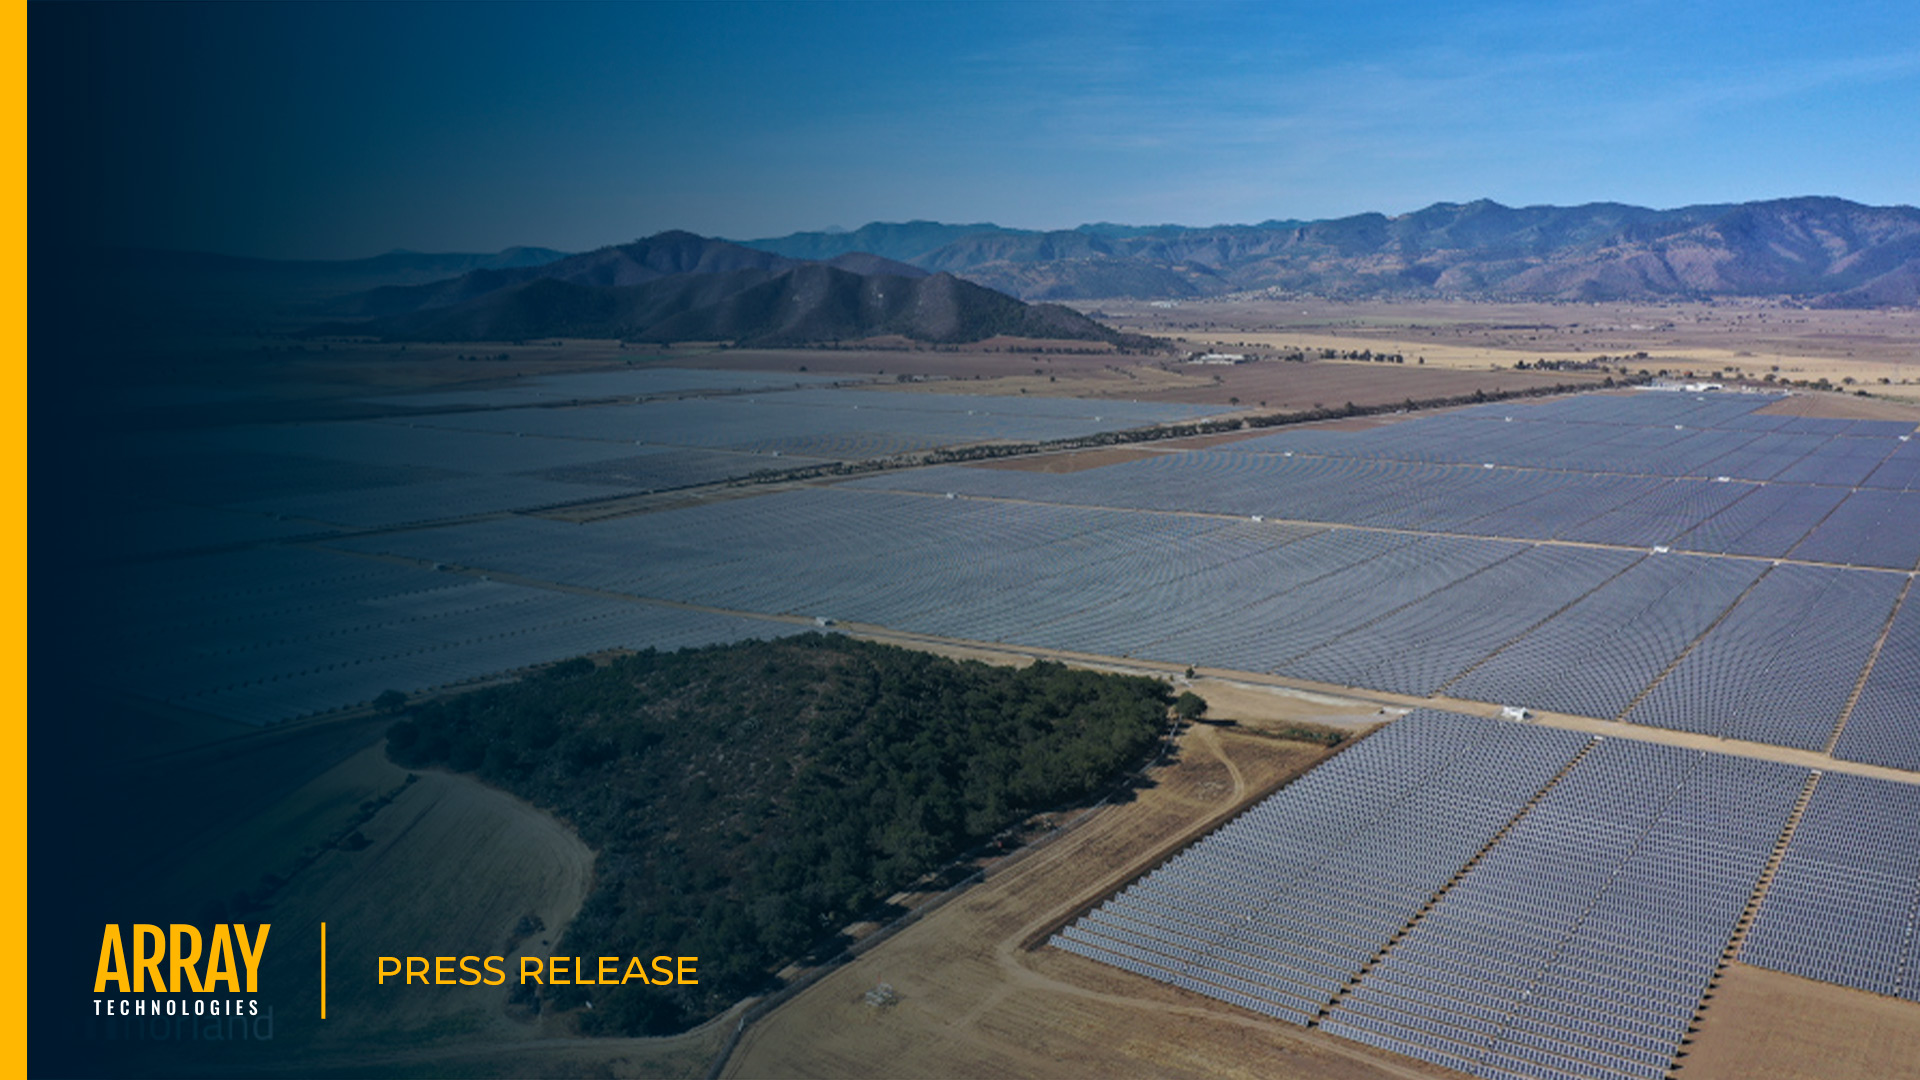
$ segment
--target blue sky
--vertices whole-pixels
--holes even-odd
[[[1809,194],[1911,205],[1920,173],[1920,6],[1909,3],[1458,3],[1116,4],[166,4],[111,6],[82,16],[31,6],[35,105],[59,98],[76,165],[101,174],[102,196],[85,228],[118,242],[287,257],[354,257],[390,249],[491,250],[518,243],[582,250],[671,228],[742,238],[913,217],[1043,228],[1098,222],[1207,224],[1406,210],[1487,196],[1514,205],[1612,200],[1659,207]]]

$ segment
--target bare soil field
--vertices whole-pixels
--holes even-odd
[[[1178,1077],[1431,1077],[1450,1073],[1247,1013],[1197,995],[1137,977],[1032,942],[1163,858],[1231,809],[1319,759],[1322,748],[1197,725],[1182,735],[1178,761],[1151,771],[1152,784],[1130,802],[1109,806],[1064,838],[1005,870],[855,962],[839,970],[752,1027],[729,1062],[725,1076],[922,1077],[1013,1075],[1044,1077],[1147,1075]],[[868,1006],[863,995],[881,981],[893,986],[900,998],[893,1006]]]
[[[1599,385],[1606,376],[1588,373],[1445,369],[1437,366],[1337,361],[1290,362],[1264,361],[1228,366],[1167,364],[1142,375],[1140,382],[1153,381],[1151,388],[1142,385],[1137,395],[1141,400],[1236,406],[1251,410],[1304,410],[1321,407],[1336,408],[1349,402],[1360,405],[1391,405],[1406,401],[1469,396],[1478,391],[1492,393],[1556,386]],[[1088,396],[1122,396],[1101,390]]]
[[[1225,298],[1172,303],[1112,300],[1076,304],[1117,327],[1171,339],[1179,351],[1371,350],[1404,354],[1405,365],[1326,363],[1205,366],[1180,364],[1173,354],[1130,353],[1103,343],[999,338],[960,347],[881,339],[841,348],[733,349],[710,343],[678,343],[670,347],[592,340],[397,345],[354,339],[302,340],[276,336],[227,338],[129,363],[112,374],[119,405],[137,411],[183,412],[199,422],[365,414],[364,397],[413,389],[507,385],[517,377],[646,365],[838,375],[920,392],[1037,394],[1196,402],[1275,409],[1392,401],[1581,379],[1579,373],[1515,372],[1514,362],[1626,356],[1625,368],[1810,380],[1825,378],[1884,397],[1920,403],[1920,310],[1812,311],[1766,301],[1624,304],[1339,301]],[[1475,379],[1451,382],[1436,369],[1475,373]],[[214,400],[191,402],[197,389]],[[309,412],[281,415],[296,404]]]
[[[1920,1005],[1737,963],[1728,966],[1703,1013],[1676,1075],[1684,1080],[1742,1080],[1762,1076],[1779,1080],[1912,1080],[1920,1077]]]
[[[1043,454],[973,463],[970,467],[1036,472],[1051,474],[1068,474],[1157,456],[1157,450],[1128,447],[1114,447],[1061,453]]]
[[[1852,380],[1873,393],[1909,399],[1920,398],[1920,310],[1809,310],[1768,300],[1729,300],[1706,303],[1486,303],[1466,301],[1335,301],[1319,299],[1223,298],[1180,302],[1170,307],[1149,302],[1109,300],[1075,305],[1085,310],[1097,306],[1117,328],[1179,339],[1189,348],[1310,349],[1370,349],[1424,357],[1428,365],[1485,369],[1525,361],[1631,357],[1629,368],[1691,370],[1700,375],[1741,372],[1755,378]]]
[[[1757,411],[1768,414],[1841,419],[1890,420],[1920,423],[1920,403],[1908,403],[1879,398],[1864,398],[1836,393],[1809,392],[1789,395]]]

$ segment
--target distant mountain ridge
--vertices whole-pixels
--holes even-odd
[[[791,345],[895,335],[939,343],[972,342],[995,336],[1120,341],[1125,337],[1072,310],[1052,304],[1029,304],[977,284],[865,252],[845,251],[821,261],[804,260],[677,230],[533,266],[476,269],[454,278],[418,285],[380,287],[340,299],[331,306],[335,314],[364,317],[364,321],[332,323],[312,332],[369,335],[392,340],[489,341],[552,337],[617,338],[634,341],[728,341],[743,345]]]
[[[760,250],[819,259],[859,250],[957,276],[1028,300],[1197,297],[1263,289],[1351,297],[1469,297],[1556,300],[1626,300],[1728,296],[1787,296],[1825,307],[1920,304],[1920,210],[1908,206],[1872,207],[1824,196],[1656,210],[1616,203],[1512,208],[1494,202],[1440,203],[1398,217],[1372,213],[1337,219],[1213,227],[1085,225],[1069,230],[1039,231],[931,222],[874,223],[850,232],[803,233],[745,243]]]

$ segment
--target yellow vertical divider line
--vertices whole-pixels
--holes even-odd
[[[320,1018],[324,1020],[327,1016],[327,964],[326,925],[323,920],[320,925]]]
[[[0,218],[0,250],[7,252],[0,266],[0,321],[4,352],[0,360],[0,416],[4,416],[4,436],[0,438],[0,490],[4,490],[0,544],[4,544],[6,568],[0,575],[0,608],[4,608],[4,654],[0,656],[0,678],[5,678],[5,714],[0,723],[0,742],[5,751],[0,766],[0,865],[7,889],[0,907],[13,926],[24,926],[29,915],[27,870],[28,774],[28,490],[27,266],[28,262],[28,3],[0,7],[0,141],[4,141],[4,164],[0,164],[0,183],[6,190],[7,211]],[[9,950],[0,991],[0,1072],[21,1076],[28,1075],[27,1028],[29,974],[24,949]],[[48,970],[37,951],[34,975]]]

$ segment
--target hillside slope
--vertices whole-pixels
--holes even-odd
[[[935,343],[973,342],[998,335],[1116,342],[1121,336],[1077,312],[1053,305],[1032,305],[950,275],[902,267],[903,273],[863,273],[826,263],[793,261],[768,254],[766,266],[737,266],[741,260],[692,259],[678,263],[698,267],[735,264],[730,270],[692,270],[653,277],[641,283],[602,284],[629,281],[645,263],[625,258],[599,260],[586,273],[538,274],[517,282],[500,273],[478,273],[430,286],[379,292],[362,297],[363,310],[388,311],[366,322],[322,325],[314,333],[370,335],[390,340],[509,341],[540,337],[616,338],[643,342],[721,341],[760,346],[805,344],[894,335]],[[835,261],[888,269],[894,264],[872,256]]]

